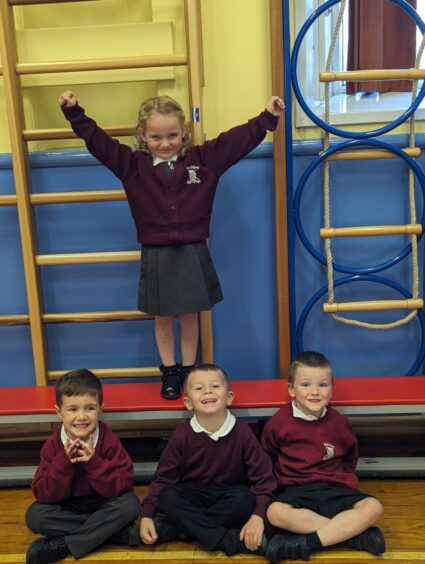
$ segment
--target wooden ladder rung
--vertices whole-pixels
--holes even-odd
[[[89,368],[97,377],[102,379],[125,378],[146,378],[154,376],[160,376],[161,372],[157,366],[150,367],[119,368]],[[61,376],[67,372],[67,370],[57,370],[53,371],[48,371],[48,380],[51,381],[56,380]]]
[[[117,310],[113,311],[80,312],[66,313],[47,313],[41,314],[42,323],[47,324],[76,323],[108,322],[117,321],[132,321],[153,319],[153,316],[138,310]],[[8,326],[29,325],[29,315],[25,314],[16,314],[14,315],[0,315],[0,326]]]
[[[0,195],[0,206],[8,206],[17,205],[17,196],[14,194],[7,194],[5,195]]]
[[[338,72],[330,71],[320,72],[320,82],[349,81],[371,81],[394,80],[417,80],[425,78],[425,69],[376,69]]]
[[[36,5],[49,4],[55,3],[53,4],[66,3],[77,2],[77,1],[81,2],[98,1],[96,0],[8,0],[8,2],[10,6],[28,5]]]
[[[29,323],[29,315],[25,314],[17,314],[13,315],[0,315],[0,326],[9,326],[28,325]]]
[[[150,68],[172,66],[180,66],[187,65],[188,60],[186,54],[171,54],[156,55],[136,56],[123,57],[91,59],[75,61],[56,61],[36,63],[18,63],[15,65],[16,75],[23,75],[53,73],[70,72],[93,71],[139,68]]]
[[[325,161],[344,160],[374,160],[379,159],[400,158],[397,154],[393,152],[385,150],[355,150],[351,151],[343,151],[335,153],[326,158]],[[401,150],[414,159],[421,156],[421,150],[418,146],[413,148],[405,148]]]
[[[138,310],[117,310],[113,311],[94,311],[84,312],[62,313],[48,313],[42,314],[42,319],[43,323],[51,324],[72,323],[84,323],[122,321],[132,321],[153,319],[153,316]]]
[[[24,129],[22,132],[23,141],[49,140],[62,139],[73,139],[78,137],[70,128],[56,128],[54,129]],[[136,127],[128,125],[120,125],[118,126],[113,126],[103,127],[104,130],[113,137],[126,136],[134,136]]]
[[[101,202],[122,201],[126,199],[124,190],[120,189],[118,190],[97,190],[69,192],[58,192],[30,194],[29,198],[31,204],[36,205],[50,204]],[[6,206],[17,205],[17,199],[16,195],[12,194],[10,195],[0,195],[0,206]]]
[[[422,224],[407,224],[405,225],[393,225],[371,226],[348,227],[336,228],[329,227],[320,229],[320,236],[323,238],[346,237],[386,236],[387,235],[417,235],[422,233]]]
[[[35,260],[36,264],[40,266],[75,264],[93,264],[104,263],[127,262],[139,262],[141,257],[141,251],[117,251],[115,252],[105,252],[83,253],[56,254],[42,255],[36,255]]]
[[[423,308],[423,299],[417,298],[416,299],[394,300],[361,301],[357,302],[331,303],[323,303],[323,311],[326,313],[349,312],[356,311],[374,311],[387,310],[406,309],[415,310]]]

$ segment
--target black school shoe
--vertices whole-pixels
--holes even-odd
[[[226,533],[216,548],[224,550],[227,556],[231,556],[237,554],[248,554],[264,556],[266,554],[267,542],[266,538],[263,534],[262,542],[259,548],[255,550],[251,550],[247,548],[244,542],[240,540],[240,536],[241,528],[230,528]]]
[[[344,542],[344,546],[357,550],[367,551],[374,555],[378,555],[384,553],[386,548],[384,535],[378,527],[370,527],[358,535]]]
[[[297,534],[289,532],[284,533],[273,536],[268,545],[266,552],[266,559],[268,559],[270,563],[277,564],[282,560],[290,559],[291,560],[301,559],[308,562],[310,553],[308,549],[306,535],[302,534]]]
[[[158,544],[162,543],[179,541],[186,542],[190,542],[191,540],[186,534],[179,530],[170,522],[166,516],[161,514],[156,514],[153,520],[156,532],[158,536],[158,540],[156,541]]]
[[[43,537],[32,542],[28,549],[26,556],[26,564],[45,564],[58,561],[59,560],[63,560],[70,552],[65,542],[64,537]]]
[[[167,366],[161,365],[159,368],[162,374],[162,382],[160,394],[164,399],[176,399],[180,397],[181,393],[181,382],[180,378],[181,364],[176,364],[171,366]]]
[[[111,544],[119,545],[123,545],[131,547],[139,546],[142,544],[140,536],[139,529],[135,523],[131,523],[110,537],[108,541]]]

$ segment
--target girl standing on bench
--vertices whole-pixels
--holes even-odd
[[[200,146],[192,146],[190,130],[180,104],[167,96],[154,97],[145,101],[140,107],[136,129],[138,147],[136,151],[112,138],[86,115],[73,92],[65,91],[59,98],[63,113],[77,135],[84,140],[90,153],[106,166],[122,181],[136,226],[139,241],[143,247],[139,292],[139,309],[154,316],[156,340],[162,363],[160,367],[162,374],[161,396],[167,399],[179,398],[183,380],[195,363],[199,337],[198,313],[210,309],[223,298],[219,281],[206,244],[214,196],[220,176],[264,140],[267,131],[275,129],[285,104],[279,97],[271,96],[265,111],[245,124],[235,127]],[[180,336],[181,364],[176,362],[173,322],[176,317],[180,323]]]

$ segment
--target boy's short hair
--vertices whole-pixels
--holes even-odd
[[[83,368],[70,371],[60,377],[56,385],[56,405],[61,406],[63,396],[78,396],[87,394],[96,396],[100,407],[103,403],[103,394],[102,385],[99,379],[89,370]]]
[[[220,373],[222,377],[227,390],[230,390],[231,385],[229,376],[224,369],[215,364],[211,363],[200,363],[202,364],[195,365],[190,371],[185,379],[183,385],[184,391],[186,394],[190,376],[194,373],[199,371],[202,372],[216,372]]]
[[[332,367],[329,361],[326,356],[319,352],[313,351],[303,351],[305,352],[298,353],[292,362],[289,369],[288,378],[288,384],[294,384],[297,371],[300,366],[316,367],[319,368],[329,369],[333,382],[334,376]]]

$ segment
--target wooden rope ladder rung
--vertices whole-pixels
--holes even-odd
[[[413,234],[418,235],[422,233],[422,224],[406,224],[404,225],[399,225],[361,226],[337,228],[328,227],[320,229],[320,236],[323,238],[348,237],[386,236],[397,235],[411,235]]]
[[[378,311],[404,309],[415,310],[422,309],[424,304],[422,299],[407,299],[403,300],[381,300],[367,301],[331,303],[327,303],[323,304],[323,311],[326,313],[349,312],[358,311]]]
[[[25,324],[27,320],[31,327],[34,361],[37,385],[45,385],[52,374],[46,367],[45,341],[42,324],[52,322],[88,322],[96,318],[96,311],[83,314],[41,314],[40,287],[35,266],[57,264],[81,264],[107,262],[140,261],[140,252],[102,253],[83,253],[56,255],[35,255],[34,231],[31,204],[56,203],[72,203],[94,201],[115,201],[125,199],[124,190],[82,192],[79,198],[78,193],[30,194],[28,168],[28,157],[25,142],[34,140],[67,139],[77,137],[70,129],[27,130],[24,126],[24,116],[19,76],[31,74],[171,66],[187,66],[189,77],[189,99],[191,108],[197,109],[191,113],[196,117],[193,126],[195,143],[203,143],[201,104],[201,89],[203,84],[201,24],[199,0],[185,0],[186,42],[186,54],[173,54],[76,61],[33,63],[18,63],[13,19],[12,6],[51,3],[46,0],[9,0],[0,4],[2,51],[3,64],[0,69],[4,77],[13,155],[17,154],[20,158],[14,160],[14,170],[17,195],[0,196],[0,205],[17,205],[22,212],[20,216],[21,237],[23,242],[24,265],[29,306],[29,316],[0,316],[0,324]],[[210,312],[201,312],[201,340],[203,360],[211,362],[213,358],[212,333],[212,320]],[[134,135],[134,126],[114,126],[106,129],[110,135]],[[102,312],[105,321],[131,317],[132,312],[120,312],[114,316],[114,312]],[[138,311],[137,318],[144,319],[152,317]],[[114,369],[111,373],[117,374],[124,369]]]
[[[343,151],[335,153],[325,158],[325,162],[340,160],[373,160],[384,159],[399,158],[399,156],[391,151],[383,150],[354,150],[350,151]],[[406,148],[402,149],[407,155],[413,158],[417,158],[421,156],[421,149],[417,146],[412,148]]]
[[[390,70],[384,69],[371,69],[369,70],[348,71],[340,72],[335,72],[331,71],[321,72],[319,76],[321,82],[350,81],[374,81],[397,80],[419,80],[425,78],[425,69],[405,69],[401,70],[397,69]]]

